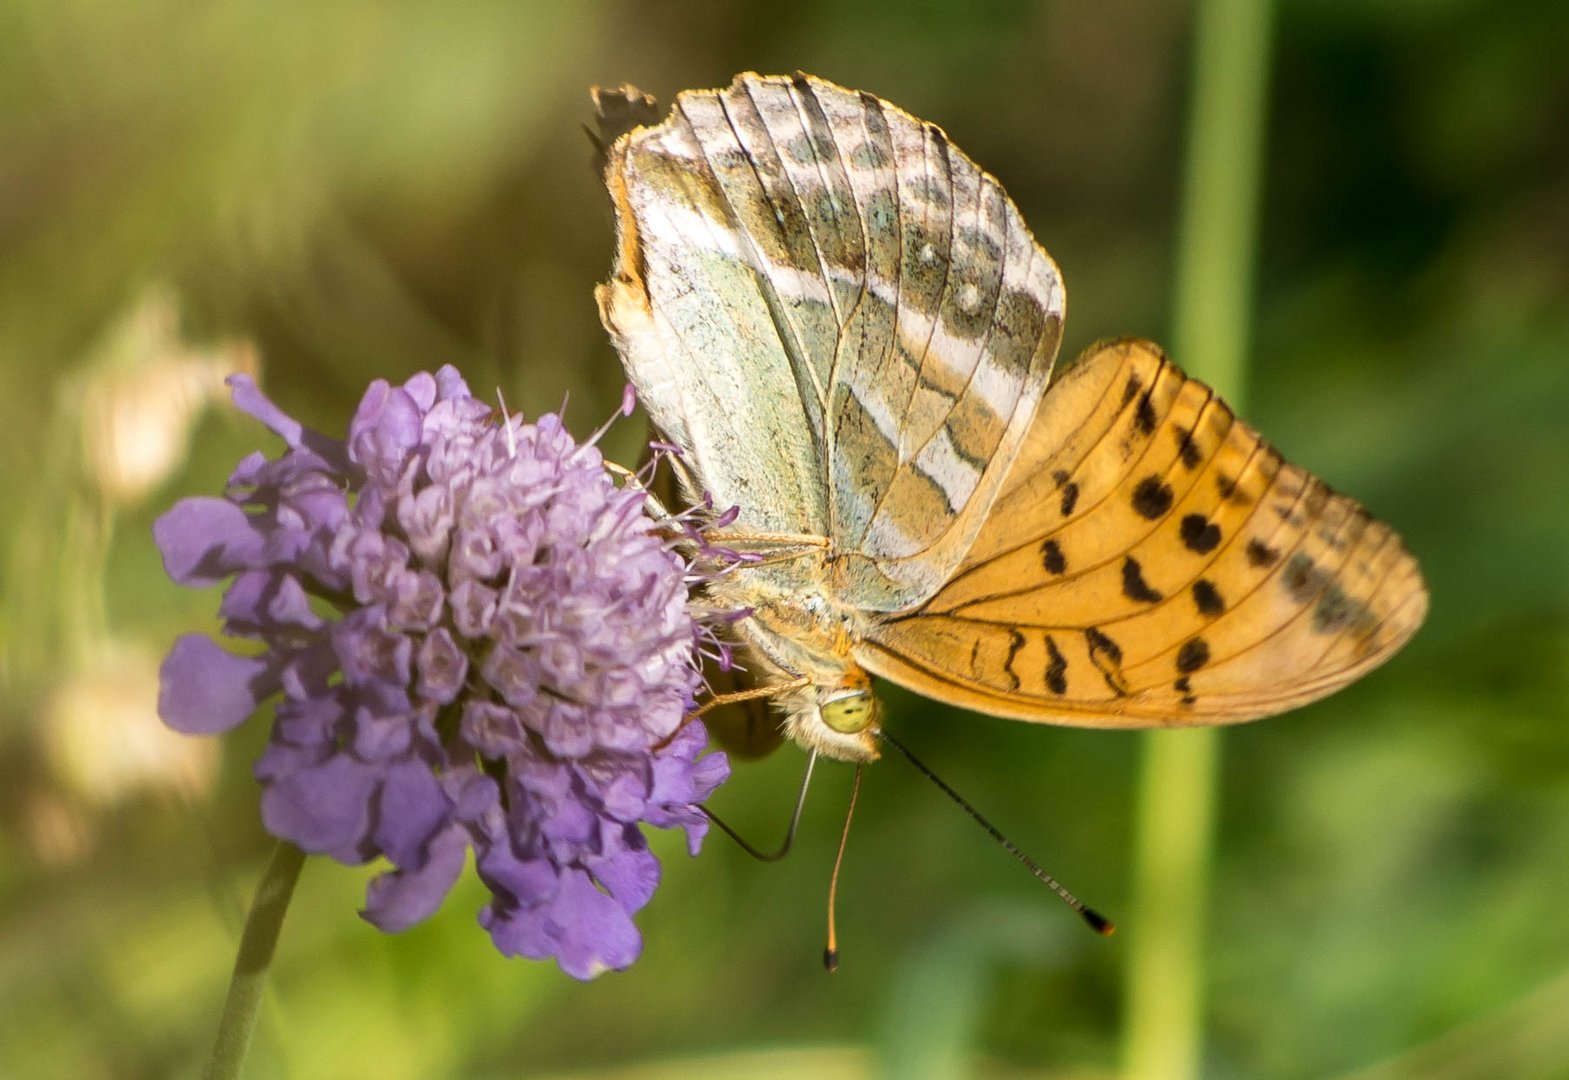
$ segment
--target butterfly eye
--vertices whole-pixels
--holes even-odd
[[[876,710],[876,701],[872,694],[865,690],[856,690],[822,703],[820,710],[823,721],[834,731],[845,734],[857,734],[867,729],[874,721]]]

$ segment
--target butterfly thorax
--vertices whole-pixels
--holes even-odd
[[[802,588],[803,580],[828,581],[829,563],[821,551],[776,563],[745,567],[710,589],[710,599],[722,607],[750,612],[734,626],[736,634],[747,651],[746,663],[762,684],[780,686],[780,692],[771,699],[783,715],[783,733],[799,745],[839,760],[866,762],[879,757],[873,732],[878,708],[870,690],[870,677],[851,657],[852,644],[861,636],[865,614],[834,599],[831,589]]]

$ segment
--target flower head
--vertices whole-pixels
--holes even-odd
[[[236,467],[225,498],[187,498],[161,517],[153,530],[171,578],[194,587],[230,581],[221,608],[226,633],[263,644],[260,654],[235,656],[202,634],[180,637],[161,668],[160,715],[178,731],[225,731],[278,695],[270,743],[256,766],[265,826],[278,837],[350,864],[384,856],[393,866],[369,884],[365,917],[386,931],[402,929],[432,914],[454,883],[470,850],[493,899],[479,917],[503,953],[556,960],[580,979],[633,962],[642,944],[630,917],[652,897],[660,870],[638,826],[682,827],[695,854],[707,824],[698,806],[729,773],[723,754],[700,755],[707,737],[699,721],[684,722],[700,683],[696,649],[708,635],[686,604],[691,568],[646,514],[640,489],[616,485],[594,445],[576,443],[552,414],[530,424],[492,414],[450,366],[395,387],[378,380],[366,393],[342,442],[308,430],[269,401],[246,375],[230,379],[236,404],[284,438],[289,450],[275,460],[254,453]]]

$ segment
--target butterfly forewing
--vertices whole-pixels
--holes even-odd
[[[1325,695],[1390,656],[1416,630],[1427,604],[1417,566],[1390,529],[1279,455],[1202,384],[1187,378],[1147,342],[1122,342],[1093,352],[1052,386],[990,521],[963,567],[931,601],[873,626],[856,657],[872,670],[947,701],[1027,719],[1092,726],[1227,723],[1276,713]]]

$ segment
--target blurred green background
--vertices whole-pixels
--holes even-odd
[[[159,651],[182,630],[212,627],[216,598],[169,585],[149,541],[150,521],[177,496],[213,490],[262,432],[220,405],[223,371],[258,367],[269,392],[296,416],[340,432],[365,382],[451,362],[531,415],[571,400],[569,423],[584,435],[612,410],[623,381],[590,296],[611,263],[610,211],[590,164],[588,85],[629,80],[667,100],[680,87],[725,85],[736,70],[809,71],[877,93],[938,124],[1006,186],[1064,271],[1072,299],[1064,356],[1108,335],[1167,337],[1193,47],[1190,5],[1161,0],[1055,3],[598,3],[206,4],[168,0],[11,0],[0,7],[0,690],[0,1076],[133,1078],[195,1075],[207,1051],[248,898],[266,855],[250,772],[261,724],[215,744],[165,737],[152,713]],[[1207,1077],[1563,1077],[1569,1074],[1569,73],[1569,6],[1558,0],[1283,0],[1275,16],[1247,414],[1280,448],[1393,523],[1424,563],[1434,598],[1429,624],[1393,663],[1330,701],[1224,735],[1208,975]],[[311,861],[290,912],[251,1063],[255,1077],[1110,1076],[1117,1072],[1131,924],[1109,941],[1093,937],[912,771],[894,760],[868,771],[840,891],[841,971],[820,971],[824,895],[850,771],[821,775],[792,857],[759,865],[717,836],[694,861],[663,835],[666,883],[640,918],[647,949],[634,969],[583,986],[546,965],[500,958],[473,920],[484,893],[469,880],[426,925],[386,938],[354,916],[369,870]],[[1139,739],[976,718],[890,690],[897,730],[924,757],[1071,887],[1126,924]],[[802,760],[789,748],[738,771],[714,803],[761,843],[782,829]],[[623,423],[608,446],[632,461],[641,432]]]

